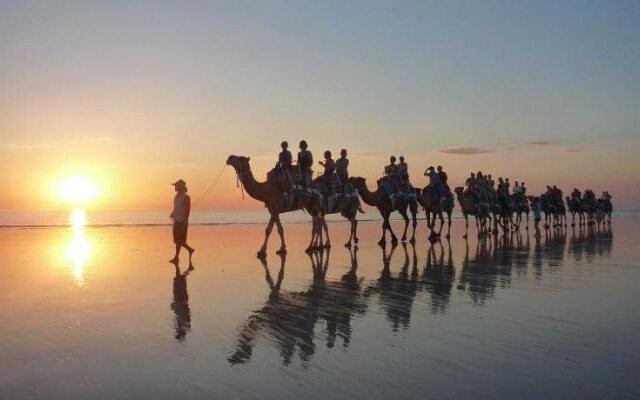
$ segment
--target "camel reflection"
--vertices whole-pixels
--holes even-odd
[[[413,303],[418,289],[418,279],[417,258],[415,250],[415,245],[411,244],[413,255],[413,263],[410,273],[409,268],[410,261],[406,243],[402,243],[404,254],[404,263],[397,276],[393,276],[390,266],[392,257],[397,247],[397,244],[392,245],[390,253],[388,255],[386,245],[382,246],[382,256],[383,268],[380,273],[380,277],[371,285],[366,290],[367,297],[375,293],[378,295],[381,307],[385,314],[387,320],[390,324],[393,331],[397,333],[401,327],[404,331],[409,328]]]
[[[329,250],[309,254],[313,278],[307,290],[300,292],[282,291],[281,287],[284,276],[286,257],[282,255],[277,281],[273,281],[266,258],[260,259],[265,271],[265,278],[270,290],[268,298],[264,306],[252,314],[239,330],[238,339],[234,353],[227,358],[231,365],[246,363],[251,360],[253,349],[259,339],[265,339],[276,347],[282,358],[283,365],[290,365],[296,353],[303,363],[309,361],[315,353],[316,349],[315,341],[318,337],[316,326],[320,323],[326,326],[326,346],[331,349],[340,338],[345,349],[349,346],[352,334],[351,323],[353,318],[364,315],[367,310],[366,301],[362,294],[360,282],[357,276],[357,249],[352,249],[351,254],[352,264],[350,270],[338,281],[327,281],[326,276],[329,265]]]
[[[503,288],[509,287],[511,282],[511,273],[513,265],[513,253],[512,242],[509,236],[501,236],[503,237],[485,238],[479,239],[476,246],[475,256],[470,259],[468,243],[465,247],[465,256],[463,262],[463,267],[460,276],[457,288],[468,293],[474,303],[481,305],[485,304],[486,300],[493,296],[498,285]]]
[[[455,271],[450,240],[446,240],[448,249],[446,261],[445,260],[445,250],[442,241],[435,243],[431,242],[427,253],[426,264],[420,282],[422,288],[426,291],[431,294],[431,310],[433,314],[441,314],[445,312],[446,308],[450,302],[451,291],[455,280]],[[439,245],[439,256],[436,255],[436,244]]]
[[[576,227],[573,227],[569,243],[568,253],[577,261],[593,261],[602,256],[608,256],[612,253],[613,235],[610,225],[606,225],[601,228],[593,226],[580,226],[576,232]]]
[[[175,334],[175,338],[179,341],[183,341],[188,333],[191,329],[191,313],[188,301],[187,283],[186,279],[188,274],[194,269],[193,264],[190,263],[189,267],[185,272],[181,272],[178,262],[174,263],[175,269],[175,275],[173,281],[173,300],[171,307],[175,314],[174,324]]]

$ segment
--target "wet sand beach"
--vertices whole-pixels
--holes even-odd
[[[14,399],[133,399],[220,398],[253,399],[276,398],[342,399],[435,398],[639,398],[640,390],[640,314],[638,310],[640,287],[640,217],[614,217],[612,228],[598,230],[571,228],[534,235],[533,230],[478,241],[471,228],[469,241],[462,240],[463,221],[453,221],[452,240],[429,244],[424,221],[420,223],[417,244],[379,247],[380,222],[362,222],[359,227],[361,241],[357,250],[344,248],[348,224],[330,223],[333,249],[309,255],[304,252],[310,233],[310,225],[286,224],[287,257],[277,257],[278,239],[274,231],[265,261],[255,257],[264,233],[264,225],[191,226],[188,241],[196,249],[191,270],[184,252],[178,267],[167,262],[173,255],[170,227],[95,227],[0,230],[0,245],[4,263],[0,289],[0,397]]]

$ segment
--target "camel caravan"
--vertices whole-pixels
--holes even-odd
[[[471,173],[464,187],[460,186],[451,191],[446,173],[441,166],[428,168],[424,173],[429,183],[422,189],[414,187],[409,180],[408,166],[403,157],[399,157],[399,164],[393,155],[381,178],[377,180],[375,190],[370,190],[364,177],[349,177],[347,151],[342,148],[339,159],[333,160],[331,151],[325,151],[323,160],[319,162],[324,171],[313,178],[313,157],[305,140],[299,143],[299,151],[295,162],[286,142],[282,142],[278,161],[264,182],[257,181],[251,170],[250,157],[230,155],[225,163],[234,168],[240,186],[251,197],[264,203],[270,214],[263,243],[257,257],[265,257],[268,241],[275,224],[280,238],[280,246],[276,254],[286,254],[286,246],[280,214],[300,210],[307,212],[312,218],[311,238],[306,251],[310,252],[331,247],[325,216],[329,214],[339,214],[350,222],[350,236],[344,246],[349,248],[358,243],[356,214],[363,212],[360,201],[377,209],[382,217],[382,236],[377,244],[384,245],[387,240],[387,230],[393,245],[399,241],[390,224],[390,215],[397,211],[405,221],[401,242],[407,241],[410,220],[408,215],[410,211],[412,229],[409,242],[415,243],[419,207],[424,211],[430,240],[434,241],[440,238],[444,225],[444,214],[448,215],[446,239],[450,239],[451,217],[454,206],[454,192],[465,221],[465,240],[468,236],[469,216],[474,218],[478,237],[510,231],[518,231],[523,220],[528,230],[529,214],[533,209],[536,231],[542,214],[545,214],[544,228],[566,226],[566,208],[559,188],[547,186],[547,192],[537,196],[527,196],[525,183],[515,182],[511,194],[509,178],[498,178],[497,187],[490,174]],[[592,190],[585,190],[584,196],[576,189],[566,198],[573,225],[577,213],[581,224],[591,225],[611,222],[612,205],[610,193],[604,192],[598,200]],[[441,224],[436,228],[438,218]]]

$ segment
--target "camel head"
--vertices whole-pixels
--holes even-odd
[[[360,190],[366,187],[366,179],[362,177],[349,177],[348,181],[356,190]]]
[[[455,188],[454,191],[458,196],[462,195],[464,190],[463,187],[459,186]]]
[[[231,166],[235,169],[238,174],[244,174],[250,172],[250,164],[249,166],[250,157],[238,156],[234,155],[230,155],[227,160],[226,164]]]

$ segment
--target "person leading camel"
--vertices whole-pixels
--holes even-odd
[[[174,206],[170,216],[173,222],[173,227],[172,231],[173,235],[173,239],[175,246],[175,253],[174,258],[169,261],[176,264],[179,260],[179,256],[182,246],[189,252],[189,261],[191,262],[192,255],[195,250],[187,244],[187,238],[188,222],[191,206],[190,197],[186,194],[188,190],[185,182],[181,179],[173,183],[176,194],[174,198]]]

